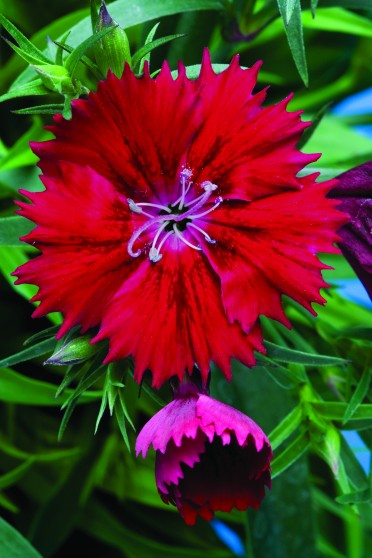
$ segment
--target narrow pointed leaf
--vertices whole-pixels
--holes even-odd
[[[308,86],[308,74],[303,33],[301,14],[301,6],[300,2],[293,3],[292,15],[290,20],[287,24],[286,17],[286,10],[282,9],[280,4],[284,4],[283,0],[279,5],[280,12],[282,17],[285,31],[290,49],[297,69],[305,85]]]
[[[288,363],[297,363],[306,366],[343,366],[349,362],[342,358],[325,355],[312,354],[280,346],[267,341],[264,343],[267,350],[267,355],[270,359]]]
[[[297,428],[301,424],[302,418],[302,410],[298,405],[294,410],[289,413],[272,432],[268,435],[273,451],[282,444]]]
[[[42,356],[48,353],[53,350],[56,344],[56,339],[52,338],[43,341],[33,346],[23,350],[15,354],[0,360],[0,367],[4,367],[11,366]]]
[[[5,217],[0,220],[0,245],[7,246],[24,246],[24,242],[20,241],[20,237],[26,235],[34,228],[34,224],[24,218],[20,216]]]
[[[370,488],[363,490],[345,494],[336,498],[336,501],[342,504],[353,504],[372,503],[372,496]]]
[[[51,63],[50,59],[41,51],[30,42],[6,17],[0,14],[0,23],[16,41],[22,49],[30,55],[47,63]]]
[[[130,453],[131,449],[127,431],[126,424],[126,419],[124,411],[119,399],[119,403],[115,405],[115,414],[119,428],[120,431],[127,448]]]
[[[0,490],[3,490],[17,483],[26,473],[35,461],[34,457],[30,457],[30,458],[17,467],[5,474],[0,476]]]
[[[273,460],[272,465],[272,478],[274,478],[280,474],[287,469],[291,465],[300,458],[309,446],[309,441],[307,433],[303,432],[281,453]]]
[[[37,341],[50,338],[55,336],[56,335],[59,328],[60,327],[56,325],[47,328],[37,333],[26,339],[23,343],[25,346],[34,344]]]
[[[106,372],[106,366],[102,364],[102,355],[98,355],[98,356],[93,362],[91,366],[79,383],[79,384],[75,390],[69,390],[73,391],[64,404],[63,403],[62,409],[69,405],[72,401],[78,398],[98,381]]]
[[[315,411],[322,417],[331,420],[335,420],[342,421],[345,415],[347,407],[347,403],[331,402],[313,402],[312,405]],[[357,408],[349,420],[349,422],[360,420],[372,420],[372,404],[360,404]]]
[[[354,414],[358,407],[362,402],[364,398],[368,392],[371,381],[372,369],[366,368],[363,373],[357,386],[347,406],[343,420],[343,424],[347,423],[351,418]]]
[[[152,28],[148,34],[145,41],[144,45],[146,45],[152,42],[156,32],[161,22],[157,22]],[[150,61],[150,53],[149,53],[143,57],[140,62],[138,75],[143,75],[144,65],[147,60],[148,64]],[[134,68],[133,60],[132,58],[132,64]]]
[[[293,14],[293,12],[296,6],[296,4],[300,4],[300,0],[277,0],[280,11],[284,16],[284,21],[286,25],[288,25],[290,21]]]
[[[99,16],[97,6],[96,0],[90,0],[90,12],[91,16],[92,32],[94,32],[95,31]]]
[[[162,45],[179,38],[185,37],[185,34],[175,34],[171,35],[157,39],[146,44],[137,51],[133,56],[132,60],[133,68],[140,62],[140,60],[156,48]]]
[[[91,59],[84,55],[83,55],[80,60],[82,64],[83,64],[92,72],[95,77],[99,80],[103,79],[103,76],[98,67]],[[61,50],[66,52],[71,53],[75,50],[63,41],[54,41],[54,42]]]
[[[301,150],[305,146],[312,136],[325,115],[330,107],[331,103],[328,103],[322,107],[314,116],[312,120],[312,125],[304,130],[301,138],[297,144],[297,149]]]
[[[24,60],[30,64],[38,65],[39,64],[44,64],[45,60],[40,58],[40,57],[33,56],[26,51],[20,48],[16,45],[10,41],[6,39],[4,39],[10,48],[15,52]]]
[[[0,369],[0,401],[8,403],[14,403],[20,405],[30,405],[59,407],[64,400],[74,393],[72,390],[66,390],[58,400],[55,398],[57,386],[53,384],[33,379],[7,368]],[[79,401],[81,403],[86,403],[95,401],[101,398],[102,392],[89,390],[81,395]]]
[[[43,558],[20,533],[13,527],[0,517],[0,556],[8,558]]]
[[[42,83],[41,79],[38,78],[34,80],[19,87],[15,89],[11,89],[9,92],[4,94],[0,96],[0,103],[10,99],[28,96],[34,96],[46,95],[50,93],[50,92]]]
[[[103,393],[102,399],[98,415],[96,420],[95,429],[94,433],[96,434],[98,430],[100,422],[107,407],[107,397],[105,393]]]

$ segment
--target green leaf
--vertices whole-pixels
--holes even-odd
[[[14,446],[4,438],[0,436],[0,448],[1,452],[7,455],[17,459],[24,460],[31,460],[38,462],[46,463],[60,460],[64,460],[74,458],[81,452],[80,448],[74,447],[70,449],[66,449],[46,451],[41,453],[31,453],[21,450]]]
[[[91,20],[92,32],[94,32],[95,31],[99,16],[98,10],[97,7],[97,1],[95,0],[90,0],[90,14]]]
[[[128,0],[118,0],[109,4],[110,16],[122,27],[126,29],[136,25],[171,15],[190,11],[205,10],[221,10],[225,7],[223,0],[163,0],[155,2],[152,0],[134,0],[128,3]],[[72,28],[69,42],[73,46],[80,44],[83,39],[91,34],[91,18],[87,17],[77,25]]]
[[[316,515],[312,501],[310,474],[306,457],[304,456],[293,464],[287,472],[275,478],[271,492],[267,493],[258,510],[250,509],[247,513],[249,522],[246,539],[252,542],[251,546],[248,542],[245,557],[250,558],[314,558],[319,556],[316,551],[317,533]]]
[[[156,23],[151,29],[146,38],[144,45],[146,45],[153,41],[153,39],[158,28],[160,23]],[[150,53],[146,55],[141,59],[138,74],[141,75],[143,74],[144,66],[146,60],[149,64],[150,62]],[[132,64],[133,66],[133,62],[132,60]]]
[[[357,491],[342,495],[336,498],[336,501],[342,504],[353,504],[372,503],[372,497],[370,488],[361,491]]]
[[[19,238],[29,233],[33,229],[35,225],[23,217],[19,216],[15,216],[13,217],[5,217],[0,220],[0,245],[7,246],[24,246],[24,241],[23,243]]]
[[[181,543],[179,538],[174,544],[161,540],[151,538],[150,532],[144,533],[135,529],[138,522],[132,527],[124,523],[97,498],[93,496],[89,504],[81,515],[79,527],[86,533],[106,543],[119,549],[126,558],[205,558],[206,554],[211,558],[231,558],[231,550],[214,546],[209,543],[205,549],[206,541],[198,542],[198,547],[189,547]],[[165,517],[168,531],[171,524],[170,517]],[[179,525],[178,520],[174,525],[175,530]],[[181,532],[179,526],[177,532]],[[155,518],[151,518],[153,523]]]
[[[43,558],[21,534],[3,519],[0,516],[0,556],[7,558]]]
[[[301,138],[297,144],[296,148],[300,150],[305,146],[312,136],[316,130],[322,119],[330,107],[331,103],[327,103],[316,113],[312,119],[312,125],[304,130]]]
[[[50,338],[28,348],[21,351],[20,352],[0,360],[0,367],[6,367],[15,365],[32,359],[46,354],[53,350],[56,344],[55,338]]]
[[[58,325],[54,325],[47,328],[38,332],[25,340],[22,344],[26,346],[29,345],[33,345],[37,341],[50,338],[53,337],[54,339],[58,331],[59,327]]]
[[[300,4],[300,0],[277,0],[280,11],[284,16],[284,21],[286,25],[288,25],[290,21],[293,14],[293,12],[296,6],[296,4]]]
[[[131,452],[131,448],[127,432],[126,423],[128,414],[126,408],[124,400],[120,396],[115,405],[115,414],[118,426],[123,439],[126,446],[129,452]]]
[[[307,433],[304,431],[284,450],[273,460],[272,465],[272,478],[274,478],[282,473],[303,455],[303,453],[308,449],[310,442]]]
[[[35,461],[34,457],[30,457],[30,458],[20,465],[12,470],[5,474],[0,476],[0,490],[3,490],[15,484],[24,476]]]
[[[341,457],[343,465],[349,479],[349,483],[353,489],[360,490],[358,491],[365,489],[368,481],[367,476],[360,463],[356,455],[356,451],[352,448],[349,445],[342,435],[341,440]],[[350,492],[350,487],[349,490],[343,492],[345,493]]]
[[[302,421],[302,410],[300,406],[296,406],[278,425],[268,436],[273,450],[280,446],[298,427]]]
[[[85,372],[76,388],[70,391],[71,395],[70,395],[62,406],[62,409],[68,406],[73,400],[77,399],[100,379],[105,375],[107,366],[102,363],[103,359],[102,353],[99,353],[93,360],[89,365],[88,369]]]
[[[281,4],[288,4],[284,0],[278,1],[280,12],[283,20],[285,32],[287,36],[288,43],[297,69],[305,85],[308,86],[308,73],[303,36],[303,32],[301,14],[301,5],[299,1],[292,2],[293,6],[291,8],[292,11],[290,20],[287,24],[287,10],[283,10]]]
[[[17,42],[19,45],[26,53],[35,58],[43,61],[46,63],[50,63],[49,58],[45,56],[45,54],[36,47],[6,18],[0,14],[0,23]]]
[[[56,555],[57,551],[65,540],[74,530],[79,520],[80,516],[85,514],[85,510],[88,506],[83,507],[93,488],[92,480],[97,458],[102,450],[102,441],[99,436],[93,437],[87,436],[79,442],[87,447],[83,446],[80,458],[68,474],[61,477],[58,484],[50,495],[47,501],[44,500],[43,505],[38,507],[33,516],[33,522],[29,534],[31,541],[40,549],[44,556],[49,557]]]
[[[309,29],[319,30],[331,32],[342,33],[371,38],[372,36],[372,27],[370,19],[346,10],[345,9],[334,7],[336,8],[318,8],[314,19],[310,12],[303,12],[302,19],[303,26]]]
[[[8,403],[14,403],[20,405],[30,405],[59,407],[65,399],[71,396],[73,390],[66,390],[58,400],[55,399],[57,387],[56,385],[41,381],[32,379],[7,368],[0,369],[0,401]],[[86,403],[95,401],[101,398],[101,391],[89,391],[81,395],[80,403]]]
[[[330,402],[313,402],[312,405],[314,409],[321,417],[326,419],[333,420],[342,421],[345,415],[346,410],[348,405],[346,403]],[[372,404],[360,404],[354,412],[349,421],[366,420],[372,420]]]
[[[153,41],[147,43],[142,47],[133,55],[132,62],[133,68],[148,54],[157,47],[179,38],[185,37],[185,34],[174,34],[164,37],[162,37]]]
[[[276,360],[287,363],[297,363],[306,366],[312,366],[316,367],[323,366],[342,366],[348,363],[348,361],[342,358],[324,355],[312,354],[280,346],[265,340],[264,344],[267,350],[267,356],[274,361]]]
[[[256,359],[256,364],[262,367],[278,385],[285,389],[291,389],[302,383],[305,383],[309,381],[303,366],[301,365],[291,364],[287,366],[283,366],[274,360],[269,358],[265,355],[257,354]]]
[[[317,8],[319,0],[311,0],[311,12],[313,17],[315,17],[316,8]]]
[[[16,45],[10,41],[6,39],[4,39],[10,48],[29,64],[44,64],[45,60],[41,59],[38,57],[33,56],[21,49]]]
[[[0,96],[0,103],[10,99],[22,97],[36,95],[34,96],[46,95],[51,92],[42,84],[41,79],[37,78],[30,82],[20,86],[16,89],[12,89],[7,93]]]
[[[4,247],[0,246],[0,269],[4,277],[16,292],[28,300],[33,297],[37,289],[32,285],[14,285],[15,278],[11,274],[18,266],[24,263],[27,259],[24,249],[17,247]]]
[[[334,6],[346,8],[356,9],[364,9],[370,11],[371,9],[371,0],[321,0],[322,7],[330,6],[330,7]]]
[[[29,145],[30,141],[41,141],[49,137],[49,133],[45,132],[43,123],[40,118],[32,118],[32,124],[28,130],[18,139],[0,160],[0,170],[2,171],[14,169],[28,165],[32,165],[34,166],[37,161],[37,157],[32,152]]]
[[[3,494],[0,493],[0,507],[4,508],[12,513],[19,513],[19,509],[8,497]]]
[[[357,386],[347,406],[343,420],[343,424],[347,423],[351,418],[354,414],[368,392],[371,381],[371,376],[372,372],[370,368],[366,368],[363,373]]]

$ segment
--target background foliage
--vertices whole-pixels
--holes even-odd
[[[329,301],[316,318],[289,301],[287,311],[295,327],[290,331],[269,320],[263,320],[268,356],[258,356],[258,365],[249,370],[234,362],[234,381],[228,385],[218,370],[213,370],[212,394],[247,413],[267,431],[274,449],[273,488],[259,511],[220,514],[214,524],[199,521],[194,528],[187,528],[174,509],[163,504],[157,495],[153,476],[154,454],[144,461],[132,455],[136,430],[171,397],[167,387],[155,395],[146,383],[140,391],[132,379],[130,362],[100,368],[98,355],[91,351],[88,337],[79,338],[77,330],[57,345],[54,339],[58,315],[35,321],[30,318],[33,286],[14,286],[10,273],[32,255],[32,250],[17,239],[31,226],[13,213],[19,188],[40,189],[35,157],[27,143],[48,138],[44,127],[51,115],[14,115],[41,103],[39,96],[14,97],[8,93],[27,83],[34,85],[35,71],[3,41],[0,45],[1,67],[0,212],[1,325],[0,352],[0,421],[0,555],[9,558],[62,558],[78,549],[95,558],[202,557],[293,558],[366,558],[372,555],[372,477],[369,464],[356,453],[349,432],[363,447],[372,448],[371,344],[372,318],[370,310],[342,296],[337,282],[356,278],[342,256],[323,258],[336,269],[325,274],[331,286],[325,294]],[[323,152],[322,159],[313,165],[325,179],[372,159],[372,141],[354,130],[356,125],[372,123],[371,106],[364,114],[341,116],[334,109],[338,102],[371,86],[372,64],[372,0],[134,0],[119,0],[109,5],[111,16],[127,30],[132,54],[141,48],[155,23],[160,23],[155,36],[186,35],[161,45],[151,53],[151,70],[155,72],[165,58],[174,70],[180,57],[189,66],[199,65],[203,48],[208,45],[215,63],[227,64],[233,54],[240,53],[241,65],[250,66],[259,58],[264,62],[258,86],[270,85],[268,101],[274,103],[295,91],[290,109],[302,108],[315,123],[303,141],[306,152]],[[47,39],[65,41],[73,50],[92,34],[87,1],[81,0],[46,2],[45,0],[0,2],[0,13],[16,25],[40,51],[46,53]],[[42,103],[61,111],[62,95],[43,91]],[[94,75],[79,62],[79,78],[89,87],[95,88]],[[8,27],[2,32],[8,40],[12,35]]]

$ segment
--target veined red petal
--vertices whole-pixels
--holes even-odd
[[[40,317],[50,312],[59,311],[64,314],[64,322],[59,333],[60,337],[75,325],[82,325],[84,330],[98,324],[102,319],[105,305],[121,285],[133,266],[133,261],[128,254],[123,238],[128,238],[132,230],[131,219],[127,204],[111,183],[88,167],[82,167],[68,163],[61,165],[59,178],[44,177],[46,191],[36,193],[23,193],[34,203],[30,204],[20,202],[21,209],[18,213],[39,224],[23,240],[37,247],[43,253],[17,269],[14,273],[19,278],[17,283],[31,283],[39,286],[39,292],[33,299],[42,301],[34,313],[34,317]]]
[[[97,93],[90,93],[88,100],[75,100],[72,104],[72,120],[66,120],[60,115],[56,116],[54,125],[49,127],[57,139],[31,145],[41,160],[39,165],[45,174],[55,175],[58,170],[56,163],[65,160],[89,166],[111,181],[117,189],[130,197],[142,198],[153,197],[162,200],[170,188],[174,192],[174,184],[183,165],[191,142],[200,125],[200,102],[194,92],[195,84],[181,74],[176,81],[172,78],[169,67],[165,64],[157,78],[153,80],[147,73],[139,80],[126,65],[122,80],[111,74],[99,84]]]
[[[321,270],[327,268],[315,255],[320,252],[338,252],[334,244],[339,239],[335,231],[345,220],[345,216],[335,209],[336,202],[325,199],[325,194],[335,182],[315,183],[312,177],[301,178],[302,190],[275,195],[275,204],[270,196],[246,204],[223,204],[214,212],[204,218],[208,220],[207,233],[218,242],[212,246],[200,235],[199,239],[212,266],[221,278],[223,303],[230,322],[238,321],[247,333],[259,316],[264,315],[291,326],[282,309],[281,296],[285,294],[298,302],[315,315],[311,302],[324,303],[318,291],[327,285],[322,278]]]
[[[200,76],[197,82],[197,90],[203,105],[203,125],[191,145],[188,160],[189,168],[198,169],[195,180],[200,183],[208,179],[219,186],[218,194],[230,199],[250,200],[292,188],[297,189],[301,187],[296,175],[305,165],[317,159],[319,155],[305,155],[295,148],[303,130],[310,125],[301,121],[301,112],[287,113],[289,98],[272,107],[262,108],[262,103],[266,95],[265,90],[253,96],[252,91],[256,83],[257,73],[262,63],[257,63],[250,69],[241,69],[236,55],[228,69],[216,76],[212,69],[208,52],[206,50]]]
[[[160,265],[154,264],[147,260],[138,265],[138,269],[128,278],[106,309],[99,334],[95,339],[110,338],[110,351],[106,361],[123,358],[130,354],[134,355],[136,380],[140,381],[146,369],[151,370],[153,375],[153,385],[158,387],[167,379],[173,376],[182,378],[186,369],[191,373],[194,363],[197,364],[206,383],[212,359],[222,369],[226,376],[230,378],[231,357],[235,357],[248,365],[254,365],[253,349],[262,350],[260,331],[257,326],[248,337],[237,324],[229,324],[222,305],[219,280],[202,255],[183,245],[179,246],[179,239],[173,238],[173,245],[164,255]]]

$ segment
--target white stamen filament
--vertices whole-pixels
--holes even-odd
[[[207,242],[214,244],[216,243],[216,240],[212,239],[204,230],[196,225],[192,222],[190,222],[185,226],[190,227],[191,227],[196,230],[203,234]]]
[[[200,246],[196,246],[191,243],[184,237],[179,229],[178,229],[176,224],[173,224],[173,228],[174,232],[179,239],[187,245],[192,248],[197,250],[201,250],[201,248]]]
[[[199,218],[204,216],[215,210],[222,202],[224,198],[220,197],[216,199],[215,202],[214,206],[213,206],[204,212],[196,215],[193,215],[193,218]]]
[[[146,202],[141,202],[134,205],[142,207],[143,206],[153,207],[167,212],[167,213],[171,213],[171,209],[167,206],[166,206],[159,204],[150,203]],[[129,200],[128,201],[129,203]]]
[[[219,187],[209,181],[204,181],[200,186],[205,192],[192,200],[185,199],[187,198],[193,183],[191,180],[192,172],[185,168],[180,174],[181,195],[177,200],[168,206],[160,204],[147,202],[136,203],[131,199],[127,199],[130,211],[148,217],[149,220],[140,226],[132,235],[128,243],[127,249],[130,256],[136,258],[142,253],[141,249],[134,251],[133,246],[143,233],[152,227],[156,227],[155,234],[153,238],[149,252],[149,258],[151,262],[155,263],[162,259],[161,249],[169,237],[174,234],[181,241],[192,249],[202,251],[201,245],[195,245],[187,239],[184,233],[190,227],[202,234],[207,242],[212,244],[216,243],[203,228],[197,225],[194,221],[207,215],[216,209],[223,201],[222,197],[216,198],[209,208],[199,213],[194,213],[205,205],[212,194]],[[153,214],[143,210],[142,207],[154,208],[158,212]],[[177,223],[182,223],[181,231]],[[160,214],[159,210],[166,213]],[[170,225],[171,229],[166,230]]]

